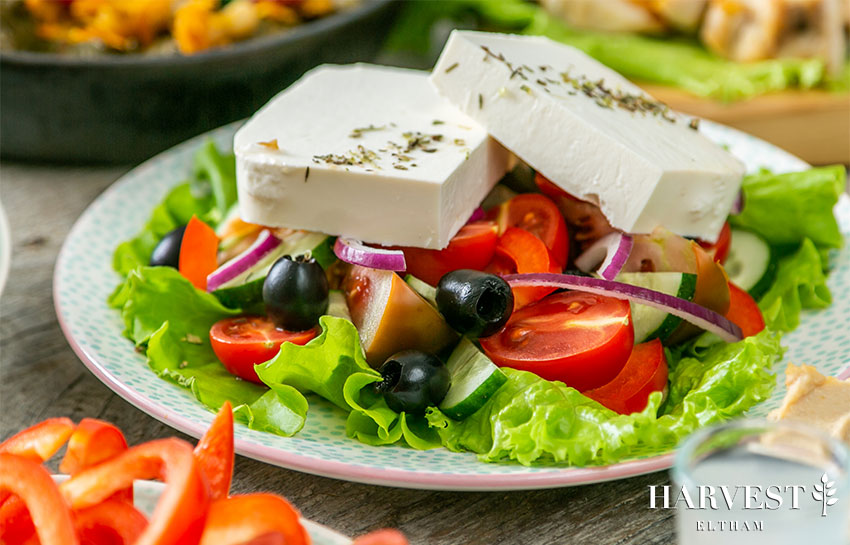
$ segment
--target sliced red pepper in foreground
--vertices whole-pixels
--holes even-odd
[[[78,537],[83,545],[130,545],[135,544],[144,531],[148,524],[146,517],[141,513],[129,502],[118,499],[109,499],[90,507],[73,512],[73,518]]]
[[[209,514],[200,545],[240,545],[248,543],[265,544],[278,543],[282,545],[306,545],[310,543],[309,537],[300,522],[297,510],[280,496],[264,493],[257,493],[230,497],[215,501],[210,505]]]
[[[50,458],[68,441],[75,429],[73,422],[68,418],[51,418],[24,430],[12,436],[0,444],[0,453],[7,453],[26,458],[38,462],[44,462]]]
[[[179,257],[179,272],[193,284],[197,289],[206,290],[207,276],[217,268],[217,258],[219,239],[214,230],[194,215],[187,224],[182,240]]]
[[[128,446],[124,435],[117,427],[110,423],[92,418],[86,418],[81,420],[68,442],[66,453],[59,466],[61,472],[74,475],[83,470],[110,459],[127,450]],[[126,489],[117,492],[115,497],[131,502],[133,501],[133,494],[132,485]]]
[[[608,408],[622,414],[629,414],[642,411],[646,408],[650,394],[656,391],[663,391],[667,385],[668,373],[668,368],[662,343],[657,339],[648,342],[635,345],[625,365],[618,375],[610,382],[597,388],[582,392],[586,396],[597,401]]]
[[[96,505],[116,492],[131,485],[134,479],[158,479],[166,482],[166,486],[147,527],[135,545],[189,545],[197,543],[203,530],[210,501],[208,484],[195,458],[191,444],[176,438],[151,441],[132,448],[117,456],[94,467],[85,470],[63,483],[60,487],[67,501],[73,509],[82,509]]]
[[[194,454],[200,469],[209,482],[211,499],[216,500],[226,498],[229,493],[232,477],[234,461],[234,443],[232,407],[229,401],[225,401],[212,424],[200,440],[194,450]]]
[[[79,544],[72,519],[66,503],[47,470],[37,462],[23,457],[2,453],[0,457],[0,490],[13,494],[24,503],[34,524],[41,545],[75,545]],[[6,528],[6,520],[0,520],[0,535],[4,542],[12,543],[11,539],[7,540],[3,534]]]
[[[400,531],[393,529],[380,529],[355,539],[352,545],[409,545],[408,541]]]

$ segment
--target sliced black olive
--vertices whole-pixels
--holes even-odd
[[[169,266],[175,268],[179,268],[179,255],[186,226],[184,225],[176,228],[169,232],[161,239],[152,252],[149,263],[152,266]]]
[[[268,314],[278,328],[293,331],[302,331],[314,327],[318,322],[319,317],[326,313],[329,302],[329,288],[327,278],[322,268],[315,259],[299,256],[294,259],[287,255],[277,260],[271,268],[263,284],[263,298]]]
[[[512,312],[514,300],[510,286],[501,278],[495,275],[473,270],[460,269],[448,273],[441,278],[436,291],[436,301],[439,310],[449,325],[459,332],[472,337],[485,337],[496,333],[506,324]]]
[[[444,363],[435,356],[418,350],[406,350],[397,353],[386,360],[379,370],[383,378],[381,382],[375,384],[374,388],[377,393],[383,396],[388,406],[394,411],[422,415],[429,406],[435,406],[443,400],[450,386],[450,375]]]

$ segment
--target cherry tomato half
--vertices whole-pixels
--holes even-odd
[[[442,276],[451,271],[461,269],[483,270],[492,259],[498,239],[498,229],[495,223],[487,221],[476,221],[463,226],[451,240],[446,248],[442,250],[431,250],[419,248],[407,247],[399,248],[404,252],[408,273],[433,286],[437,285]]]
[[[725,317],[740,327],[743,333],[744,337],[752,336],[762,331],[765,327],[764,319],[760,309],[754,299],[746,292],[729,281],[730,299],[730,305]]]
[[[713,257],[714,261],[723,264],[728,256],[729,251],[731,244],[731,228],[729,222],[725,222],[722,228],[717,241],[713,243],[710,243],[702,240],[698,240],[698,243],[707,253]]]
[[[221,320],[214,324],[210,332],[210,339],[213,350],[218,358],[229,372],[245,380],[261,383],[254,369],[254,365],[265,362],[276,356],[282,343],[287,342],[303,345],[316,337],[319,331],[318,327],[306,331],[294,332],[278,329],[268,318],[257,316],[243,316]]]
[[[625,301],[581,292],[572,291],[556,293],[515,312],[500,333],[481,340],[482,349],[498,365],[532,372],[547,380],[559,380],[581,391],[599,387],[613,380],[624,366],[632,351],[634,336],[629,303]]]
[[[494,210],[489,213],[495,217],[499,227],[499,233],[503,235],[510,227],[517,227],[532,233],[542,241],[552,255],[552,259],[563,268],[566,263],[568,252],[568,241],[566,224],[563,217],[554,202],[543,194],[528,193],[518,195],[500,205]]]
[[[662,391],[667,387],[668,369],[663,346],[658,338],[654,340],[636,345],[620,373],[610,382],[598,388],[582,392],[586,396],[597,401],[608,408],[622,414],[629,414],[642,411],[646,408],[650,394],[656,391]]]

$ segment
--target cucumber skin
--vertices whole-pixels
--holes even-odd
[[[640,342],[647,342],[657,338],[663,342],[669,337],[678,326],[682,323],[683,319],[677,316],[668,314],[660,326],[645,339]],[[697,280],[696,274],[684,273],[682,283],[676,296],[683,299],[683,295],[690,293],[690,297],[688,300],[692,299],[695,292]]]
[[[490,393],[482,396],[483,403],[479,407],[471,408],[471,406],[463,401],[452,407],[448,408],[439,407],[440,411],[453,420],[460,421],[465,419],[471,416],[483,408],[492,396],[496,394],[501,387],[508,381],[507,377],[504,373],[492,374],[484,383],[479,386],[479,388],[486,386],[492,389]],[[488,383],[494,383],[489,386]]]

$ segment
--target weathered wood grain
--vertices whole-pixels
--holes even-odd
[[[270,490],[286,495],[307,517],[352,536],[384,526],[401,528],[415,544],[526,545],[589,543],[597,545],[643,543],[674,544],[672,513],[648,509],[648,485],[667,483],[666,472],[596,485],[529,492],[467,493],[408,490],[370,486],[301,474],[238,456],[234,482],[235,492]],[[12,225],[13,259],[11,274],[0,304],[0,439],[49,416],[98,417],[118,424],[132,444],[177,433],[128,404],[99,382],[76,358],[62,335],[53,309],[52,278],[56,256],[70,227],[87,205],[126,169],[36,166],[4,163],[0,167],[0,198]]]

